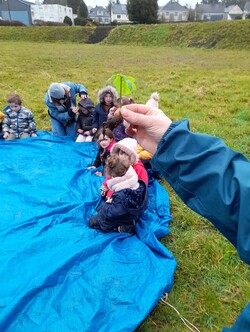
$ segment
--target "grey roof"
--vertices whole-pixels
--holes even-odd
[[[96,14],[98,13],[96,12],[103,12],[103,16],[101,17],[105,16],[109,16],[110,18],[110,15],[108,11],[104,7],[100,6],[96,6],[95,8],[90,9],[89,14],[89,15],[94,16],[101,16]]]
[[[244,11],[250,11],[250,1],[246,2],[246,3],[244,7]]]
[[[123,4],[115,4],[112,6],[112,10],[113,14],[125,14],[126,16],[127,12],[127,6]]]
[[[168,11],[181,11],[188,10],[186,6],[184,6],[180,5],[177,1],[172,0],[170,1],[166,4],[166,5],[161,8],[161,10]]]
[[[197,4],[195,8],[196,12],[207,13],[211,13],[215,14],[224,13],[225,7],[225,5],[221,4]]]

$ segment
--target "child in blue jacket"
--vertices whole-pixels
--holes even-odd
[[[107,157],[105,168],[105,172],[110,178],[107,182],[108,188],[113,191],[112,197],[102,205],[99,207],[98,214],[89,219],[89,224],[91,228],[98,228],[105,232],[117,231],[118,232],[126,232],[131,234],[135,234],[135,226],[140,216],[147,208],[148,204],[147,185],[142,180],[138,180],[138,177],[135,171],[130,164],[129,160],[125,160],[116,155]]]

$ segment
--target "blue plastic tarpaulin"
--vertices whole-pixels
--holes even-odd
[[[157,240],[169,233],[168,225],[171,219],[168,195],[164,188],[155,180],[149,182],[149,208],[143,215],[137,226],[137,235],[122,233],[106,233],[88,228],[88,221],[101,201],[99,188],[104,178],[95,175],[95,170],[86,168],[94,162],[97,151],[96,143],[75,143],[70,137],[53,137],[49,132],[39,132],[39,137],[10,141],[0,140],[0,181],[1,187],[0,254],[0,331],[26,332],[31,331],[58,331],[62,332],[77,331],[132,331],[142,322],[157,304],[163,293],[171,291],[176,263],[174,256]]]

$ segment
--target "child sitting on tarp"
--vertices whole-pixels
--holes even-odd
[[[129,159],[122,158],[121,155],[114,155],[107,158],[105,166],[105,173],[110,177],[107,181],[108,188],[113,192],[112,198],[108,200],[98,208],[98,214],[90,218],[89,223],[90,227],[100,229],[105,232],[109,232],[113,231],[120,232],[126,232],[131,234],[135,234],[135,226],[141,214],[147,209],[148,203],[147,185],[142,180],[138,180],[138,177],[135,171],[131,165]]]
[[[99,166],[103,165],[104,166],[107,158],[110,154],[110,151],[113,145],[116,143],[115,140],[113,133],[110,129],[106,129],[101,127],[98,131],[95,136],[95,138],[99,146],[98,154],[97,155],[95,160],[93,166],[89,166],[88,169],[101,167]],[[98,171],[94,173],[98,176],[102,176],[102,172]]]
[[[22,106],[22,101],[19,95],[15,94],[11,94],[7,100],[10,107],[6,109],[2,127],[3,133],[3,138],[6,140],[12,140],[37,136],[36,130],[36,126],[32,112],[26,108]]]
[[[90,98],[86,97],[85,99],[81,99],[81,100],[78,104],[78,117],[76,123],[76,132],[79,134],[76,140],[76,142],[88,142],[92,141],[93,137],[92,128],[93,117],[94,105],[93,101]]]
[[[143,164],[139,159],[137,153],[137,142],[135,139],[131,138],[125,138],[115,144],[114,144],[110,151],[111,155],[118,155],[121,159],[128,160],[130,164],[136,172],[138,176],[139,179],[143,180],[146,184],[147,186],[148,182],[148,174]],[[108,187],[107,182],[108,178],[109,180],[108,175],[100,188],[102,197],[110,198],[112,196],[112,192]]]
[[[118,98],[116,106],[110,109],[107,122],[106,121],[103,125],[109,128],[113,131],[115,138],[116,141],[118,142],[123,139],[128,137],[130,136],[126,134],[125,129],[126,129],[122,118],[117,116],[114,116],[114,112],[117,110],[120,105],[123,106],[134,103],[134,99],[124,96],[120,97],[122,98]]]
[[[102,126],[103,122],[107,121],[108,115],[111,108],[116,105],[118,94],[116,90],[113,86],[108,85],[98,91],[98,93],[97,98],[99,102],[100,103],[95,106],[93,119],[92,130],[94,134],[96,133],[98,129]]]
[[[5,116],[3,112],[0,111],[0,135],[2,132],[2,123],[4,119],[4,115]]]

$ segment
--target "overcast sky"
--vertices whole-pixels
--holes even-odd
[[[106,7],[108,4],[108,0],[84,0],[85,4],[88,6],[95,7],[97,4],[97,6],[101,6]],[[192,0],[179,0],[179,3],[184,6],[187,5],[190,7],[194,8],[197,2],[201,2],[202,1]],[[169,0],[158,0],[158,5],[159,7],[163,6],[169,2]],[[125,0],[121,0],[120,3],[126,4],[126,2]]]

